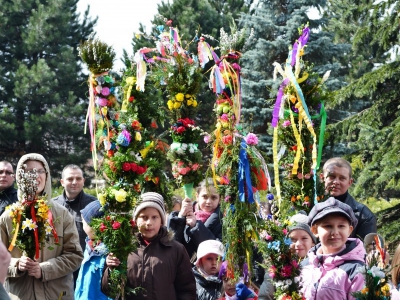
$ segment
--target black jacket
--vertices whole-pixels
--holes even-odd
[[[377,221],[375,216],[369,208],[363,204],[357,202],[348,192],[345,199],[343,202],[351,207],[358,221],[357,226],[353,230],[352,234],[350,235],[351,239],[356,237],[363,240],[368,233],[377,233]]]
[[[83,229],[83,225],[80,211],[84,208],[91,202],[97,200],[97,198],[91,195],[87,194],[82,190],[73,201],[68,201],[66,196],[65,191],[60,195],[52,199],[54,201],[62,205],[67,208],[74,218],[76,226],[78,231],[80,244],[83,250],[84,250],[86,246],[85,239],[87,235]]]
[[[207,278],[206,278],[198,271],[197,267],[193,267],[192,269],[196,280],[196,286],[197,300],[214,300],[219,299],[222,295],[222,281],[216,276],[211,276]]]
[[[210,216],[204,224],[201,221],[197,220],[196,225],[192,228],[186,225],[186,219],[178,217],[179,212],[173,212],[169,215],[168,222],[168,228],[174,232],[176,240],[184,245],[188,253],[190,258],[192,258],[193,254],[197,251],[198,245],[202,242],[206,240],[217,240],[222,241],[222,225],[220,207],[219,205],[215,210]]]
[[[18,201],[17,193],[17,189],[16,189],[12,186],[9,187],[2,191],[0,191],[0,215],[3,213],[6,207]]]

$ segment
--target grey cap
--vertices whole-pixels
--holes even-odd
[[[297,230],[303,230],[309,234],[314,244],[317,244],[317,240],[315,236],[311,231],[311,230],[310,226],[306,223],[308,223],[308,218],[305,212],[304,211],[300,211],[295,215],[293,215],[290,219],[291,224],[289,227],[288,236],[292,231]]]
[[[311,226],[317,221],[332,213],[340,213],[349,220],[351,225],[355,228],[358,222],[352,209],[350,206],[338,200],[333,197],[329,197],[326,201],[316,204],[312,209],[309,214],[308,219],[308,224]]]

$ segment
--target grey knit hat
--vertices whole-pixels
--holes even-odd
[[[312,234],[310,226],[306,223],[308,223],[308,218],[305,212],[300,210],[297,214],[292,216],[289,221],[290,221],[291,225],[290,224],[289,229],[288,236],[292,231],[297,230],[303,230],[309,234],[314,244],[317,244],[317,240],[313,233]]]
[[[166,225],[166,215],[163,197],[159,194],[154,192],[146,192],[148,193],[143,193],[140,197],[140,201],[134,212],[133,217],[136,220],[140,211],[144,209],[149,207],[154,208],[158,210],[160,214],[162,222],[162,225]]]

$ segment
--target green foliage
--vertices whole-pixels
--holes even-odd
[[[59,172],[68,162],[83,166],[90,156],[88,137],[83,134],[85,108],[85,76],[82,72],[77,49],[80,40],[85,40],[91,34],[95,21],[89,20],[87,11],[80,22],[76,9],[76,0],[51,0],[45,2],[28,0],[16,2],[1,1],[0,50],[2,57],[0,64],[0,156],[15,163],[23,154],[33,152],[41,153],[49,163],[53,174]]]
[[[78,49],[81,59],[87,64],[90,71],[94,74],[99,74],[110,71],[112,68],[113,64],[116,54],[112,47],[103,42],[98,39],[89,38],[89,39],[81,43]]]

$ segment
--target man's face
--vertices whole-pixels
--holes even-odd
[[[80,169],[65,169],[63,173],[63,177],[61,180],[61,184],[64,188],[66,193],[66,196],[70,199],[74,199],[83,189],[84,184],[84,180],[82,172]]]
[[[325,191],[331,196],[336,197],[334,196],[339,196],[345,194],[353,182],[353,180],[350,176],[350,170],[345,167],[338,167],[333,165],[329,165],[324,172]]]
[[[4,190],[13,185],[15,176],[14,173],[12,165],[7,163],[0,162],[0,191]]]

